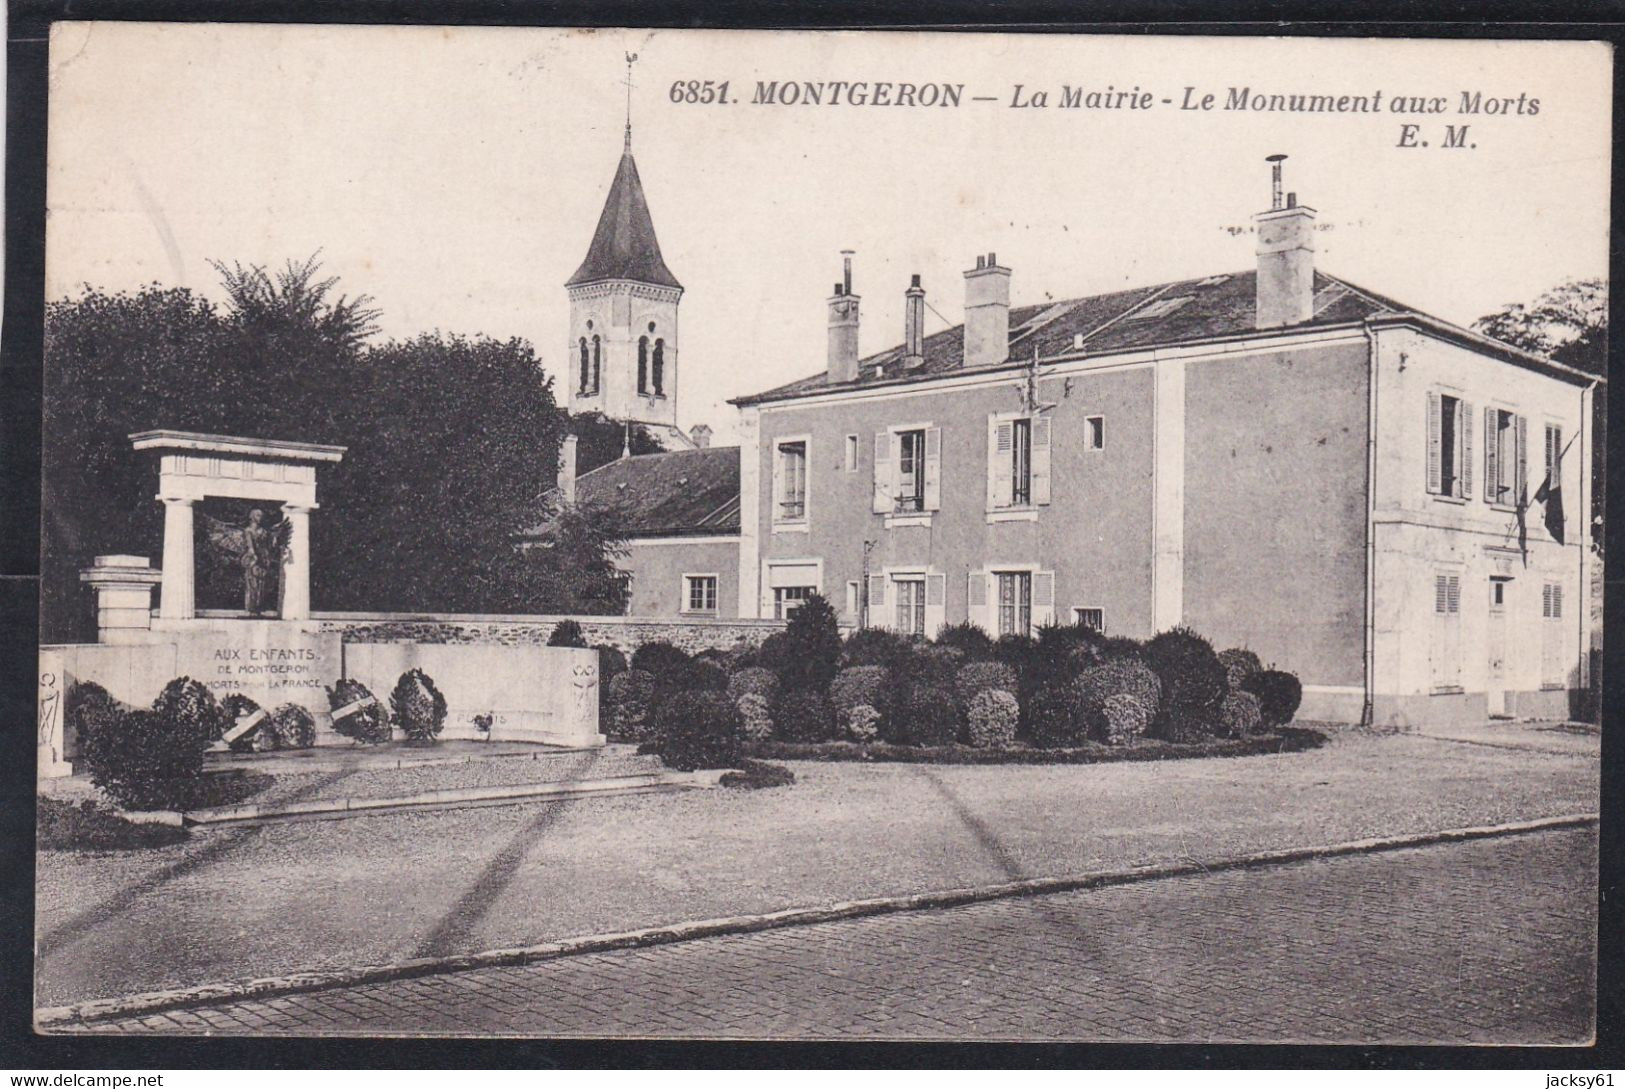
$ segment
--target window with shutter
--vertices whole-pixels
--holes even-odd
[[[990,417],[988,451],[988,507],[992,509],[1012,506],[1012,452],[1014,444],[1014,432],[1013,421]]]
[[[1496,504],[1502,502],[1502,483],[1500,474],[1501,454],[1503,441],[1502,412],[1494,407],[1487,407],[1485,413],[1485,423],[1483,440],[1485,449],[1484,499],[1487,503]]]
[[[1474,411],[1473,406],[1465,402],[1458,402],[1459,436],[1459,449],[1457,463],[1460,467],[1460,485],[1459,497],[1465,499],[1471,498],[1473,487],[1473,431]]]
[[[1032,617],[1031,622],[1034,628],[1039,628],[1053,623],[1054,609],[1054,596],[1055,576],[1053,571],[1038,571],[1032,575]]]
[[[891,587],[895,603],[895,630],[908,636],[924,636],[926,632],[925,611],[925,581],[923,576],[893,576]]]
[[[1039,416],[1032,419],[1030,423],[1031,439],[1030,502],[1036,505],[1046,505],[1050,504],[1051,428],[1052,422],[1049,417]]]
[[[1427,436],[1426,471],[1426,491],[1431,494],[1440,494],[1442,490],[1442,429],[1441,394],[1430,390],[1427,394],[1426,432]]]
[[[990,610],[988,604],[988,573],[980,570],[971,570],[967,576],[967,621],[985,630],[991,630]]]
[[[926,474],[925,469],[925,432],[921,430],[907,430],[896,433],[897,466],[893,510],[900,512],[919,512],[925,509]]]
[[[929,637],[935,637],[945,625],[945,608],[946,576],[941,573],[928,572],[926,576],[925,597],[925,634]]]
[[[894,464],[892,448],[893,438],[891,431],[877,431],[874,437],[874,488],[872,510],[877,513],[890,513],[893,509],[893,494],[894,490],[893,469]]]
[[[1521,506],[1527,502],[1527,418],[1520,415],[1515,417],[1515,438],[1516,450],[1515,475],[1511,483],[1511,493],[1510,500],[1513,504]]]
[[[1566,687],[1568,682],[1568,669],[1566,627],[1562,622],[1562,585],[1557,583],[1543,584],[1543,622],[1541,626],[1542,664],[1541,682],[1544,689],[1556,689]]]
[[[807,514],[807,440],[778,442],[774,476],[776,497],[774,521],[786,523],[805,522]]]
[[[1460,575],[1448,573],[1436,573],[1434,591],[1434,617],[1430,653],[1432,683],[1435,689],[1456,689],[1460,682]]]
[[[940,510],[941,500],[942,430],[939,426],[925,429],[923,509],[927,511]]]

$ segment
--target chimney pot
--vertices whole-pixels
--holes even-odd
[[[980,269],[984,268],[986,264],[985,257],[979,254],[976,259],[976,268]]]
[[[911,281],[911,287],[921,287],[921,274],[912,274]]]
[[[1286,206],[1288,209],[1297,207],[1297,196],[1295,192],[1288,192],[1286,199]]]
[[[989,267],[993,267],[997,265],[996,253],[990,250],[987,256],[987,264]]]
[[[912,274],[910,286],[905,293],[905,329],[903,366],[906,370],[923,365],[923,333],[925,292],[921,284],[921,274]]]

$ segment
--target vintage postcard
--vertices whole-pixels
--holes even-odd
[[[1585,1045],[1594,1036],[1612,47],[1589,42],[66,22],[50,34],[35,1024],[41,1033]]]

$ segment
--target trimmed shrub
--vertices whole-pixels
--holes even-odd
[[[1218,653],[1218,657],[1226,672],[1228,690],[1232,692],[1244,691],[1244,683],[1248,677],[1262,670],[1262,665],[1257,655],[1252,651],[1242,648],[1230,648]]]
[[[410,743],[424,745],[434,742],[442,730],[447,714],[447,702],[430,677],[420,668],[412,668],[401,675],[390,696],[393,725],[405,733]]]
[[[736,701],[747,695],[760,696],[770,705],[777,696],[780,688],[780,683],[776,674],[771,670],[761,667],[747,667],[732,674],[728,680],[727,691]]]
[[[1233,738],[1243,738],[1259,732],[1262,720],[1259,697],[1251,693],[1232,691],[1226,695],[1220,705],[1219,720],[1222,736]]]
[[[712,659],[696,658],[690,664],[686,679],[686,687],[692,690],[707,691],[726,694],[730,678],[725,668]]]
[[[774,724],[771,712],[771,705],[767,697],[756,693],[747,693],[738,697],[735,704],[740,715],[742,731],[745,738],[752,741],[767,740],[773,736]]]
[[[1140,661],[1144,659],[1144,645],[1139,641],[1125,636],[1111,636],[1103,639],[1097,648],[1101,661],[1126,660]]]
[[[833,711],[840,723],[845,724],[853,708],[860,705],[868,705],[878,711],[887,702],[888,692],[894,682],[890,673],[883,667],[876,665],[851,667],[841,670],[830,685],[829,700]]]
[[[301,749],[313,747],[316,739],[316,725],[313,715],[302,706],[292,703],[284,703],[271,713],[272,723],[281,748]]]
[[[73,739],[77,751],[83,752],[89,739],[98,729],[115,722],[124,707],[104,688],[93,681],[78,681],[69,688],[65,696],[63,715],[64,726],[63,743],[65,748],[69,737]]]
[[[936,746],[953,744],[958,737],[960,724],[959,709],[950,687],[916,684],[909,689],[903,699],[898,702],[891,716],[892,726],[891,732],[901,743],[918,746]]]
[[[723,692],[704,690],[679,691],[662,705],[656,715],[654,752],[669,766],[680,771],[733,767],[739,763],[742,730],[739,712]]]
[[[599,670],[598,696],[601,720],[607,719],[609,704],[609,684],[615,676],[625,672],[628,668],[626,656],[617,648],[606,644],[600,644],[591,649],[597,650]]]
[[[794,773],[782,765],[751,759],[744,759],[739,762],[739,770],[728,771],[719,778],[719,784],[724,787],[753,790],[790,785],[796,781]]]
[[[662,641],[653,641],[639,646],[632,656],[630,663],[631,669],[644,671],[652,676],[658,685],[666,683],[670,674],[685,674],[692,661],[691,656],[672,644]],[[674,687],[681,687],[681,681]]]
[[[939,646],[951,647],[960,651],[964,656],[966,661],[985,661],[994,659],[994,642],[981,627],[967,621],[955,625],[945,626],[936,636],[934,643]]]
[[[969,706],[976,695],[986,690],[997,690],[1009,693],[1014,701],[1019,692],[1019,679],[1015,671],[1009,666],[999,662],[978,661],[961,666],[957,672],[954,684],[955,692],[961,706],[968,712]]]
[[[1109,695],[1103,702],[1099,717],[1099,737],[1108,745],[1119,746],[1127,744],[1146,735],[1152,720],[1152,712],[1140,698],[1124,692]]]
[[[154,702],[152,710],[155,714],[176,720],[177,730],[188,729],[195,731],[204,738],[205,744],[220,739],[232,722],[211,690],[200,682],[182,676],[168,683]]]
[[[776,738],[783,741],[808,742],[830,740],[834,735],[834,720],[827,698],[815,688],[791,688],[782,692],[773,713]]]
[[[1031,664],[1034,675],[1030,680],[1034,688],[1068,683],[1100,660],[1099,647],[1103,637],[1097,632],[1078,623],[1067,625],[1046,624],[1039,629]]]
[[[989,687],[977,691],[968,702],[966,712],[967,735],[971,745],[986,748],[1003,748],[1011,746],[1015,741],[1020,712],[1016,696],[1008,690]]]
[[[1027,709],[1028,730],[1034,744],[1047,748],[1071,748],[1082,744],[1088,737],[1088,722],[1077,688],[1077,682],[1068,685],[1043,687],[1029,697]]]
[[[359,704],[342,717],[335,716],[333,722],[335,731],[357,743],[374,744],[389,741],[391,734],[390,720],[384,708],[364,685],[354,679],[344,678],[326,690],[332,711]]]
[[[844,640],[839,664],[843,669],[868,666],[877,666],[891,671],[908,659],[913,649],[911,640],[893,631],[882,628],[866,628],[853,631]]]
[[[951,696],[955,689],[955,683],[959,670],[965,663],[965,655],[958,648],[917,643],[913,645],[911,655],[894,670],[894,678],[899,689],[911,686],[927,686],[940,689]]]
[[[1105,703],[1114,696],[1124,696],[1139,703],[1148,722],[1156,717],[1161,701],[1161,684],[1155,672],[1142,662],[1126,659],[1116,659],[1093,666],[1080,675],[1070,689],[1092,735],[1103,740],[1109,731],[1109,725],[1104,717]]]
[[[825,597],[815,591],[791,615],[784,632],[783,659],[776,668],[784,684],[791,688],[827,688],[839,668],[842,645],[835,611]]]
[[[783,672],[790,657],[788,639],[783,631],[777,631],[766,637],[753,653],[742,659],[742,667],[751,666],[768,669],[783,681]]]
[[[883,717],[880,711],[868,704],[859,704],[850,708],[845,718],[844,723],[846,733],[851,739],[860,743],[865,743],[875,740],[879,735]]]
[[[202,771],[204,752],[211,740],[195,718],[187,716],[179,700],[166,703],[164,712],[129,709],[91,735],[82,753],[91,773],[91,781],[118,804],[129,809],[184,808]]]
[[[283,746],[274,722],[268,714],[252,732],[229,743],[231,752],[242,753],[275,751]],[[258,703],[245,695],[234,693],[222,700],[222,709],[226,719],[228,732],[235,728],[240,719],[250,716],[263,709]]]
[[[548,637],[546,646],[557,647],[586,648],[588,644],[580,624],[575,619],[564,619],[558,623]]]
[[[1267,669],[1254,674],[1246,680],[1244,690],[1258,696],[1263,726],[1268,727],[1280,726],[1291,722],[1301,703],[1302,689],[1298,678],[1289,672]]]
[[[609,717],[607,735],[613,740],[620,742],[637,742],[646,740],[653,725],[648,720],[654,702],[656,686],[654,677],[646,670],[631,668],[613,678],[607,687]]]
[[[1162,686],[1161,701],[1157,721],[1158,730],[1171,741],[1194,733],[1210,733],[1215,729],[1219,703],[1227,691],[1225,670],[1208,641],[1188,628],[1179,627],[1158,634],[1145,645],[1145,662],[1155,671]]]

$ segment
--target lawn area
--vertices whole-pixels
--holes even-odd
[[[950,766],[795,762],[795,785],[763,792],[721,790],[374,816],[199,832],[183,845],[126,854],[48,853],[38,859],[38,1005],[53,1005],[160,988],[477,950],[679,921],[1176,859],[1198,858],[1596,810],[1599,765],[1589,754],[1514,750],[1408,735],[1381,737],[1346,731],[1317,751],[1230,759],[1062,766]],[[597,774],[584,757],[579,775]]]

